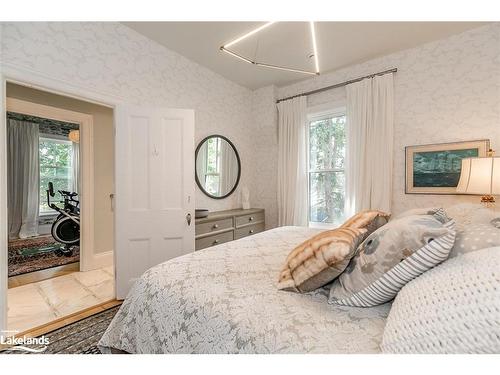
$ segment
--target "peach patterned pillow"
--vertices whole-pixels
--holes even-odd
[[[305,241],[294,249],[288,256],[279,277],[278,285],[278,289],[299,292],[306,292],[314,290],[327,284],[337,277],[344,271],[359,245],[365,236],[367,229],[361,228],[339,228],[322,232]]]
[[[391,215],[381,211],[375,210],[366,210],[356,214],[349,219],[341,225],[341,228],[347,227],[354,228],[362,228],[367,229],[365,236],[365,238],[383,225],[387,224],[389,220]]]

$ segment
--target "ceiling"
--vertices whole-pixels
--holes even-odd
[[[249,64],[219,50],[220,46],[241,36],[263,24],[263,22],[125,22],[123,23],[141,34],[243,86],[254,89],[272,84],[282,86],[312,77],[304,74],[266,68]],[[410,48],[468,30],[486,24],[477,22],[315,22],[320,72],[325,73],[398,51]],[[230,47],[236,52],[256,61],[314,71],[314,60],[310,56],[313,51],[309,23],[305,22],[278,22]]]

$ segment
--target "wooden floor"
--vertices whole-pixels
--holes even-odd
[[[80,262],[54,267],[47,269],[14,276],[8,278],[8,288],[13,288],[28,284],[37,282],[60,276],[66,275],[73,272],[78,272],[80,268]]]
[[[59,319],[53,321],[49,323],[36,327],[26,331],[16,334],[16,337],[37,337],[48,333],[65,326],[86,318],[97,313],[104,311],[115,306],[119,305],[124,301],[118,300],[112,300],[100,304],[83,310]]]
[[[115,298],[114,285],[114,272],[113,265],[89,271],[81,272],[73,272],[45,280],[39,281],[8,289],[7,296],[8,304],[7,329],[14,332],[13,334],[46,324],[111,300]]]

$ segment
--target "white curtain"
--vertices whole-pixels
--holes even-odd
[[[365,209],[377,209],[391,213],[393,154],[393,125],[394,119],[393,74],[387,74],[367,79],[346,86],[347,94],[347,149],[346,172],[346,214],[351,215]]]
[[[220,165],[219,172],[220,170],[219,193],[222,195],[229,193],[233,187],[236,181],[237,177],[237,160],[233,149],[231,145],[223,139],[220,139]]]
[[[288,100],[278,103],[278,212],[279,226],[290,225],[307,226],[308,222],[307,207],[307,149],[306,145],[307,137],[306,104],[306,96],[302,96]]]
[[[8,214],[9,238],[25,238],[38,235],[39,193],[39,129],[38,124],[19,120],[8,119],[7,126],[8,158]]]
[[[79,143],[73,142],[72,145],[72,181],[73,185],[71,190],[80,194],[80,150]]]
[[[200,148],[197,155],[196,163],[196,173],[200,183],[203,186],[205,186],[205,181],[207,169],[207,152],[208,142],[204,142]]]

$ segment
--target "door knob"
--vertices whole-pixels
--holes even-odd
[[[191,215],[189,212],[186,216],[186,220],[189,226],[191,223]]]

